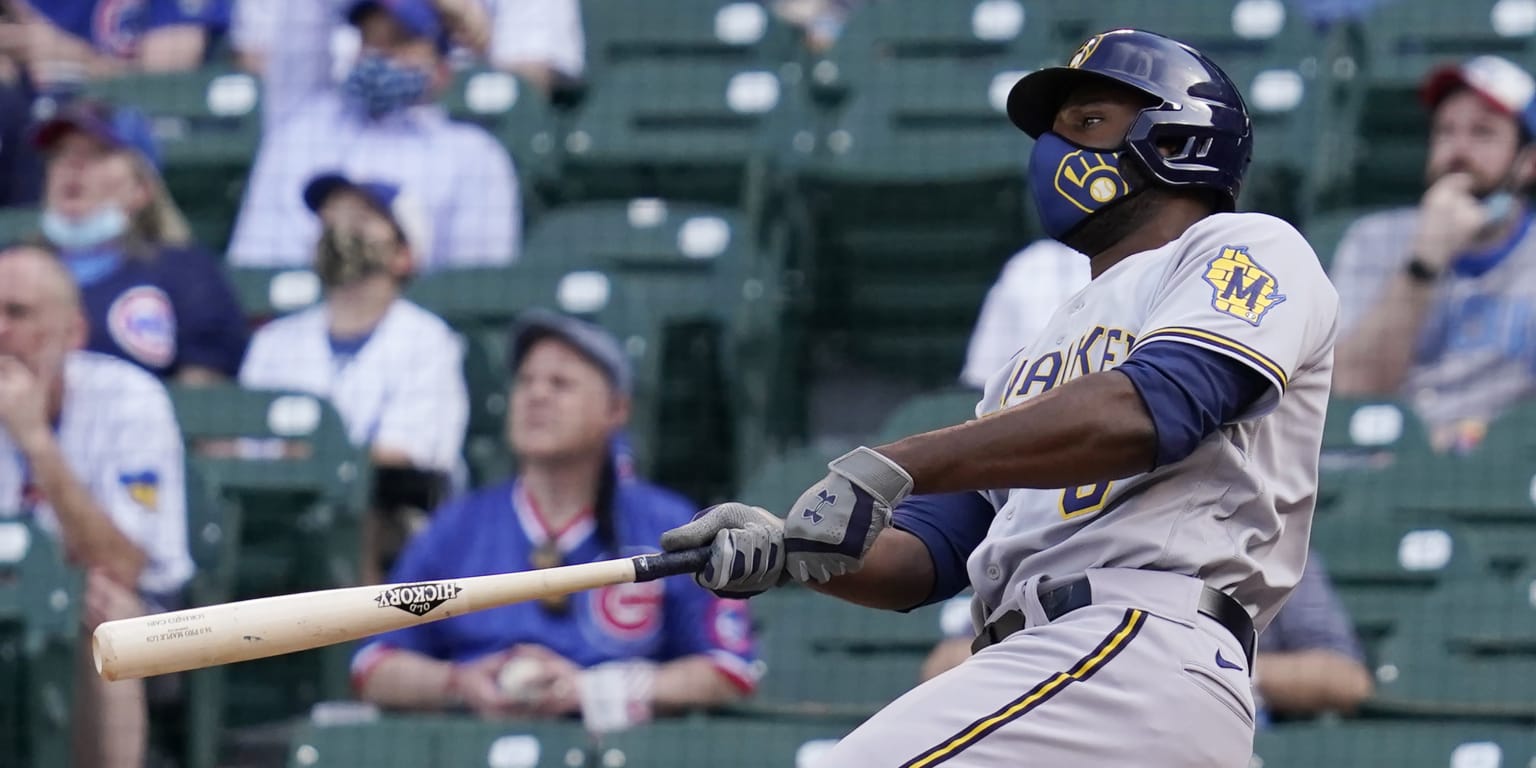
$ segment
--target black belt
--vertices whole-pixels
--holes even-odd
[[[1256,636],[1252,620],[1245,608],[1233,598],[1209,586],[1204,586],[1199,601],[1198,612],[1214,620],[1231,633],[1239,644],[1247,660],[1250,673],[1252,669]],[[1042,588],[1040,599],[1046,617],[1052,622],[1064,615],[1093,603],[1089,579],[1083,578],[1067,584],[1047,589]],[[986,625],[971,644],[973,654],[1025,628],[1025,618],[1022,612],[1015,610],[1006,612],[996,620]]]

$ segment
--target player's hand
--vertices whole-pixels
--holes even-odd
[[[893,508],[910,493],[914,481],[904,469],[872,449],[860,447],[828,463],[830,474],[802,494],[785,521],[786,568],[790,576],[799,581],[825,582],[833,577],[858,571],[862,566],[862,560],[881,531],[889,525]]]
[[[660,543],[664,550],[673,551],[712,545],[711,559],[695,578],[700,585],[722,597],[736,599],[750,598],[784,582],[785,547],[783,522],[762,508],[732,502],[708,508],[697,513],[691,522],[663,533]]]
[[[0,355],[0,426],[25,453],[39,441],[47,439],[51,432],[47,417],[45,392],[37,378],[20,360],[10,356]]]
[[[483,718],[494,719],[513,716],[525,707],[516,697],[508,695],[503,689],[498,679],[502,668],[512,656],[511,652],[487,654],[473,660],[456,664],[451,674],[449,685],[449,695],[460,701],[473,713]]]
[[[1432,184],[1426,192],[1419,206],[1419,228],[1415,238],[1415,255],[1428,266],[1438,269],[1444,269],[1455,255],[1466,249],[1488,222],[1487,212],[1472,191],[1474,180],[1469,173],[1456,172],[1447,174]]]

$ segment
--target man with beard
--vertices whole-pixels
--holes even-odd
[[[1013,86],[1006,105],[1010,119],[1034,140],[1028,175],[1046,232],[1089,258],[1092,281],[1060,306],[1044,328],[989,379],[972,421],[839,456],[783,517],[738,502],[715,506],[660,539],[666,550],[711,546],[699,583],[720,593],[744,597],[793,579],[832,596],[874,608],[905,610],[973,589],[973,656],[897,699],[838,743],[825,764],[890,768],[1100,765],[1236,768],[1249,765],[1255,716],[1251,678],[1256,631],[1268,626],[1302,576],[1317,488],[1318,456],[1332,371],[1337,298],[1310,246],[1290,224],[1265,214],[1233,212],[1252,151],[1252,124],[1236,86],[1208,57],[1181,43],[1143,30],[1117,29],[1088,38],[1065,65],[1032,72]]]
[[[305,182],[318,172],[340,168],[353,177],[385,180],[416,197],[435,226],[433,235],[413,253],[417,271],[424,272],[446,267],[499,265],[513,261],[519,241],[521,211],[515,171],[507,151],[481,127],[451,120],[436,99],[452,80],[447,53],[450,22],[431,0],[355,0],[344,5],[346,19],[359,30],[362,51],[340,88],[324,87],[312,93],[264,137],[231,241],[228,260],[236,266],[305,266],[319,227],[298,207]],[[291,30],[294,35],[311,35],[310,50],[327,50],[328,26],[309,24]],[[306,45],[283,45],[283,51],[297,51]]]
[[[1340,394],[1408,397],[1440,450],[1466,450],[1476,445],[1489,423],[1505,409],[1536,392],[1536,238],[1531,237],[1533,214],[1524,196],[1536,174],[1536,153],[1531,142],[1536,130],[1536,79],[1515,64],[1495,56],[1483,56],[1432,73],[1423,84],[1421,98],[1432,114],[1426,173],[1428,187],[1418,207],[1387,211],[1362,218],[1350,227],[1338,248],[1331,275],[1342,299],[1335,391]]]
[[[323,228],[313,251],[313,267],[327,290],[323,303],[265,325],[255,335],[240,372],[239,383],[248,388],[304,391],[331,400],[355,444],[367,447],[374,466],[381,470],[377,490],[386,495],[393,489],[422,485],[420,473],[429,473],[442,480],[457,470],[468,417],[468,395],[463,377],[461,341],[443,320],[401,296],[422,244],[430,241],[429,223],[408,195],[385,183],[353,181],[338,174],[321,174],[305,187],[303,199]],[[376,498],[382,510],[399,510],[401,498]],[[411,506],[428,509],[435,498],[431,494]]]

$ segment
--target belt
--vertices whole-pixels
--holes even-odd
[[[1199,613],[1213,619],[1232,634],[1240,646],[1248,663],[1248,670],[1252,670],[1256,635],[1251,618],[1244,607],[1230,596],[1209,586],[1204,586],[1197,606]],[[1047,618],[1053,622],[1068,613],[1092,604],[1092,593],[1089,579],[1083,578],[1067,584],[1040,591],[1040,600]],[[1014,610],[1005,613],[996,620],[984,626],[972,644],[972,653],[977,652],[1023,629],[1026,622],[1022,612]]]

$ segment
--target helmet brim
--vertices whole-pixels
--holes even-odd
[[[1007,113],[1012,123],[1034,139],[1053,128],[1056,114],[1074,89],[1087,83],[1118,83],[1115,79],[1095,72],[1067,67],[1050,67],[1035,71],[1021,78],[1010,90],[1007,102]]]

